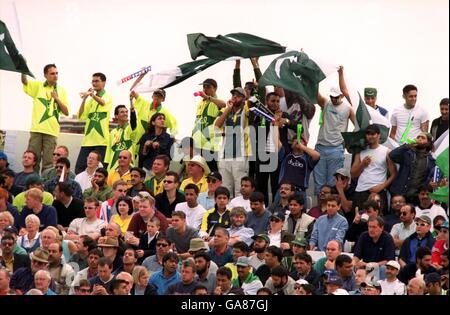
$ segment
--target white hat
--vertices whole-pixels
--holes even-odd
[[[188,162],[194,163],[200,166],[204,171],[204,175],[207,176],[210,172],[209,166],[208,165],[206,161],[203,157],[199,155],[196,155],[192,157],[192,159]]]
[[[330,96],[333,97],[340,97],[338,96],[342,95],[342,93],[338,87],[332,87],[330,90]]]
[[[387,266],[393,267],[394,268],[398,270],[400,270],[400,268],[401,268],[399,263],[398,262],[394,260],[391,260],[387,262],[386,265]]]
[[[309,282],[303,279],[300,279],[295,282],[295,283],[300,285],[309,284]]]
[[[344,289],[338,288],[340,289],[337,289],[334,293],[333,291],[332,295],[349,295],[348,291],[347,291]]]

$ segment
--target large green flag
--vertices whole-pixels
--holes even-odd
[[[26,74],[30,76],[34,77],[30,71],[23,56],[19,53],[5,23],[2,21],[0,21],[0,69],[10,71],[18,72]]]
[[[356,121],[358,130],[351,132],[343,132],[341,133],[344,139],[345,146],[348,152],[353,153],[358,153],[366,148],[367,146],[365,135],[365,130],[368,125],[374,124],[379,127],[381,132],[380,137],[380,143],[384,143],[388,138],[389,131],[390,127],[390,123],[380,112],[365,104],[359,92],[358,93],[358,106],[356,112]],[[353,99],[352,104],[356,103]]]
[[[319,85],[319,82],[326,78],[326,74],[316,62],[309,58],[305,52],[291,51],[280,56],[273,60],[260,79],[259,78],[258,84],[262,86],[271,85],[277,86],[299,94],[307,99],[312,103],[317,103],[317,97]]]
[[[278,43],[260,37],[245,33],[235,33],[224,35],[219,35],[216,37],[208,37],[201,33],[187,34],[188,44],[192,59],[196,59],[197,57],[202,55],[217,60],[223,60],[232,57],[239,57],[248,58],[283,53],[287,49]]]
[[[449,178],[449,132],[448,130],[443,134],[436,140],[434,144],[436,149],[434,155],[436,158],[436,165],[447,179]],[[449,185],[447,184],[446,186],[439,187],[429,196],[433,199],[441,202],[448,203],[449,197]]]
[[[157,89],[160,88],[164,89],[175,85],[204,70],[214,65],[220,61],[207,58],[182,64],[172,69],[167,70],[158,72],[150,75],[149,83],[145,85],[143,84],[138,85],[134,90],[141,93],[152,92]]]

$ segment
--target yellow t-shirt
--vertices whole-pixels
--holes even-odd
[[[130,222],[132,218],[132,215],[128,216],[124,221],[118,214],[115,214],[111,217],[110,222],[112,222],[116,223],[120,226],[122,234],[124,236],[128,228]]]
[[[114,170],[110,172],[109,173],[107,180],[107,185],[111,187],[117,180],[125,180],[123,181],[127,182],[127,189],[131,188],[132,187],[131,180],[131,175],[130,171],[128,171],[124,174],[121,177],[119,173],[116,168],[115,170]]]
[[[206,176],[203,176],[198,182],[194,182],[192,178],[190,177],[182,181],[180,188],[181,191],[184,191],[185,186],[191,183],[196,184],[200,191],[201,192],[199,193],[208,191],[208,186]]]
[[[118,166],[118,160],[120,152],[124,150],[127,150],[131,152],[132,158],[131,164],[133,164],[133,161],[135,153],[135,147],[134,143],[135,139],[135,131],[132,130],[131,126],[128,122],[122,127],[118,126],[111,131],[110,133],[105,155],[104,162],[108,164],[108,172],[117,168]]]
[[[219,117],[221,113],[219,109],[216,104],[207,100],[203,100],[198,103],[196,113],[196,118],[194,128],[192,132],[192,136],[194,140],[194,144],[196,148],[214,151],[218,151],[220,139],[220,137],[215,137],[215,132],[214,123],[217,117]]]
[[[94,98],[90,97],[86,101],[83,113],[79,118],[80,121],[86,121],[84,132],[84,136],[81,145],[86,147],[95,146],[106,146],[109,135],[109,124],[112,105],[112,96],[103,90],[97,94],[100,97],[106,102],[103,106],[97,103]]]
[[[51,87],[45,82],[41,82],[29,80],[23,87],[24,92],[33,98],[32,125],[30,131],[40,133],[47,134],[53,136],[58,137],[60,132],[59,115],[61,112],[58,105],[51,96],[51,93],[56,89],[58,96],[63,103],[69,108],[66,89],[58,85]]]
[[[148,129],[148,125],[151,118],[155,113],[161,113],[165,115],[165,124],[171,135],[176,135],[178,128],[177,121],[175,117],[165,108],[163,108],[161,104],[155,109],[153,109],[153,105],[148,101],[141,96],[139,96],[136,100],[134,104],[135,109],[137,112],[137,128],[136,126],[137,139],[137,143]]]

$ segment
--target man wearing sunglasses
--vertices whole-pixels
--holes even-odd
[[[400,223],[395,224],[392,228],[390,233],[394,240],[396,251],[396,256],[398,256],[400,252],[400,248],[401,248],[404,241],[407,238],[416,231],[416,227],[414,223],[414,219],[416,214],[414,206],[411,204],[406,204],[401,207],[400,212]]]
[[[430,232],[432,221],[427,215],[423,215],[415,218],[416,227],[416,231],[407,238],[403,243],[400,250],[399,258],[399,262],[402,268],[407,264],[416,262],[416,252],[419,247],[426,247],[432,250],[435,240]]]
[[[185,195],[178,190],[179,184],[179,176],[176,172],[168,171],[163,182],[164,188],[163,192],[155,196],[155,206],[166,218],[170,219],[174,210],[175,210],[176,205],[185,201]]]
[[[165,255],[165,254],[169,253],[172,247],[172,244],[170,240],[165,236],[161,234],[159,234],[157,239],[156,246],[156,254],[148,257],[143,261],[142,266],[144,266],[151,273],[153,273],[162,270],[163,266],[162,260]]]
[[[62,157],[57,160],[55,167],[56,172],[53,178],[45,182],[44,187],[46,191],[53,194],[57,184],[63,179],[63,182],[69,184],[73,191],[73,197],[80,199],[83,199],[82,190],[80,184],[74,180],[69,178],[70,165],[70,161],[66,158]]]
[[[55,167],[58,159],[62,157],[68,158],[69,156],[69,151],[67,147],[63,145],[59,145],[54,149],[53,154],[52,160],[53,164],[53,167],[46,170],[42,172],[41,177],[44,181],[44,182],[51,179],[55,177],[56,173],[56,169]],[[69,176],[70,180],[75,178],[75,174],[71,171],[69,172]]]
[[[222,186],[222,177],[220,173],[215,171],[209,174],[206,178],[208,189],[206,192],[200,192],[198,195],[198,203],[206,209],[210,209],[214,207],[215,201],[215,197],[214,195],[217,188]],[[230,205],[232,207],[231,202]]]

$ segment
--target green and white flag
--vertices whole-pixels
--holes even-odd
[[[158,72],[149,76],[149,82],[146,84],[139,83],[134,89],[137,93],[143,93],[152,92],[157,89],[160,88],[164,89],[175,85],[204,70],[214,65],[220,61],[207,58],[195,61],[182,64],[173,69]]]
[[[391,125],[387,118],[383,116],[380,112],[365,103],[358,91],[357,96],[353,93],[350,93],[351,104],[358,104],[356,111],[356,120],[357,126],[355,126],[355,131],[351,132],[343,132],[341,133],[344,139],[345,146],[348,152],[353,153],[358,153],[366,148],[367,145],[365,135],[365,128],[373,123],[379,127],[381,132],[380,137],[380,143],[384,144],[388,139],[389,131]]]
[[[449,132],[448,130],[443,134],[436,140],[434,144],[436,149],[434,153],[436,160],[436,165],[447,179],[449,178]],[[439,187],[429,196],[433,199],[441,202],[448,203],[449,197],[449,185],[447,184],[446,186]]]
[[[296,51],[290,51],[280,56],[273,60],[257,83],[261,86],[274,85],[299,94],[304,97],[312,103],[317,103],[317,96],[320,82],[328,75],[331,73],[336,72],[337,67],[323,63],[323,67],[308,57],[307,53]]]
[[[219,35],[216,37],[208,37],[201,33],[194,33],[186,35],[191,56],[194,60],[198,57],[203,55],[216,60],[223,60],[232,57],[237,57],[248,58],[269,55],[282,53],[286,51],[286,47],[282,46],[278,43],[253,35],[245,33],[235,33],[224,35]]]
[[[25,60],[22,55],[18,51],[14,42],[6,25],[3,21],[0,21],[0,69],[4,70],[17,72],[26,74],[32,77],[34,77],[28,68]]]

